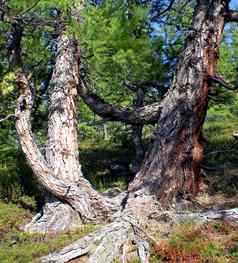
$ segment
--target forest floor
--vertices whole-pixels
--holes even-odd
[[[149,224],[146,231],[157,241],[151,245],[151,263],[167,262],[174,263],[226,263],[238,263],[238,225],[233,222],[216,221],[212,221],[204,223],[192,221],[188,221],[181,223],[175,223],[165,219],[162,223],[155,222]],[[205,209],[226,209],[238,207],[238,141],[232,135],[238,126],[238,119],[231,119],[228,123],[221,119],[213,119],[205,123],[204,130],[204,135],[207,141],[206,146],[205,158],[203,166],[204,170],[204,181],[205,183],[203,191],[196,201]],[[20,202],[8,203],[0,200],[0,263],[38,263],[40,257],[61,248],[100,227],[99,225],[86,225],[75,230],[66,232],[53,236],[30,234],[22,232],[20,228],[24,223],[29,221],[35,212],[35,205],[30,199],[26,198]],[[111,187],[115,187],[123,189],[131,178],[125,176],[129,171],[125,168],[128,163],[130,152],[123,147],[116,146],[112,149],[110,143],[101,145],[97,143],[93,144],[85,142],[81,144],[80,153],[81,159],[84,169],[84,173],[94,184],[98,190],[104,191]],[[138,262],[133,259],[133,253],[131,253],[130,263]]]

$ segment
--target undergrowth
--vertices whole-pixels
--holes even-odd
[[[151,263],[160,263],[164,262],[173,263],[234,263],[238,262],[238,225],[226,222],[219,222],[207,223],[200,225],[190,222],[175,227],[171,232],[169,238],[158,242],[157,244],[153,246],[151,259]]]
[[[0,201],[0,263],[38,263],[40,257],[56,251],[62,248],[83,236],[95,230],[98,227],[94,225],[84,225],[83,227],[56,235],[49,235],[31,234],[25,233],[20,230],[20,225],[21,226],[32,218],[32,214],[25,209],[21,208],[14,204],[6,204]]]
[[[219,193],[226,195],[224,196],[234,197],[238,195],[238,139],[234,138],[233,135],[234,132],[238,131],[238,117],[234,115],[231,115],[228,109],[229,108],[218,110],[218,105],[215,112],[213,108],[208,111],[208,115],[207,120],[204,125],[203,132],[205,139],[205,151],[203,165],[204,170],[206,174],[205,180],[209,183],[210,187],[209,190],[210,194]]]

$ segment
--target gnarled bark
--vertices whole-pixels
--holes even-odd
[[[76,183],[82,176],[81,168],[79,161],[78,143],[76,125],[76,118],[75,114],[76,112],[77,86],[79,82],[77,56],[77,47],[75,42],[63,33],[59,35],[57,42],[58,48],[55,65],[51,81],[50,80],[49,101],[48,134],[48,144],[46,148],[46,159],[50,166],[61,179]]]
[[[57,59],[52,81],[52,89],[50,94],[51,100],[51,110],[49,118],[49,141],[46,158],[42,154],[39,149],[34,138],[31,128],[31,113],[33,102],[32,87],[24,72],[20,70],[17,75],[17,83],[20,93],[17,105],[16,114],[16,127],[23,152],[29,165],[32,169],[38,181],[54,198],[50,198],[41,212],[34,218],[32,222],[25,227],[25,230],[41,232],[59,230],[70,228],[75,221],[79,221],[79,215],[82,221],[95,221],[105,218],[118,208],[119,204],[102,196],[93,189],[87,180],[82,177],[78,156],[77,143],[77,136],[74,117],[75,111],[74,99],[76,95],[76,88],[78,75],[77,62],[77,47],[63,31],[59,38],[59,46]],[[58,224],[58,216],[64,223],[61,224],[62,228]],[[41,222],[49,222],[49,228],[45,227],[48,225]],[[57,207],[54,214],[51,210]],[[71,214],[64,213],[66,210]],[[60,204],[62,210],[58,209]],[[78,216],[75,218],[76,213]]]
[[[192,28],[185,47],[180,57],[175,76],[172,86],[161,103],[161,113],[158,122],[159,126],[156,132],[156,138],[154,144],[148,152],[141,170],[129,187],[129,191],[136,191],[139,189],[155,194],[164,205],[170,204],[177,199],[189,197],[198,193],[200,181],[200,166],[203,156],[203,149],[201,133],[202,126],[204,121],[208,102],[208,92],[210,88],[209,77],[216,75],[216,66],[219,55],[219,45],[221,40],[224,24],[227,5],[229,1],[219,0],[204,1],[198,1],[194,15]]]
[[[51,193],[59,199],[72,207],[84,221],[109,220],[114,221],[100,230],[74,243],[60,252],[43,258],[42,262],[67,262],[72,259],[87,255],[89,262],[103,262],[110,263],[118,256],[124,253],[127,242],[135,242],[138,248],[139,256],[142,262],[148,262],[148,245],[145,241],[148,237],[142,229],[144,224],[159,208],[156,198],[163,205],[170,204],[176,199],[196,194],[199,189],[199,172],[203,149],[201,141],[201,129],[205,116],[208,99],[208,93],[210,86],[209,78],[215,74],[218,55],[218,49],[224,25],[226,6],[229,0],[199,0],[194,15],[192,30],[180,59],[172,87],[160,105],[159,116],[157,107],[155,112],[159,118],[159,127],[156,134],[156,140],[147,154],[143,165],[135,179],[130,185],[128,191],[113,199],[109,199],[98,194],[84,178],[75,176],[71,181],[60,175],[60,170],[53,170],[51,164],[47,162],[38,149],[31,133],[30,118],[30,112],[32,105],[31,92],[24,74],[20,74],[18,82],[21,93],[16,114],[17,118],[16,124],[22,147],[28,161],[40,183]],[[108,116],[112,113],[121,118],[121,112],[102,103],[96,105],[97,109]],[[140,111],[131,113],[127,111],[123,118],[138,124],[138,120],[143,116]],[[61,103],[70,107],[67,103],[72,101],[67,99]],[[70,125],[73,132],[73,122],[65,122]],[[89,96],[89,102],[93,104],[94,100]],[[62,122],[60,115],[63,111],[56,117]],[[73,51],[67,55],[78,53]],[[59,85],[61,90],[65,85]],[[73,116],[73,112],[66,116]],[[59,158],[64,158],[61,153]],[[82,82],[79,87],[83,88]],[[70,149],[74,151],[74,146]]]

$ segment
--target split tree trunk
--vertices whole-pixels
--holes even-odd
[[[65,166],[58,165],[63,159],[67,164],[76,163],[77,155],[75,148],[74,140],[70,140],[71,154],[69,159],[66,158],[64,150],[58,148],[56,135],[49,141],[53,146],[52,150],[47,153],[47,161],[38,150],[31,131],[30,118],[30,112],[32,105],[32,99],[30,89],[26,79],[21,73],[17,81],[21,92],[16,113],[17,117],[16,125],[22,147],[28,161],[40,183],[63,203],[70,206],[85,221],[108,219],[114,220],[111,224],[107,225],[100,230],[78,241],[61,252],[43,258],[43,262],[65,262],[87,254],[89,262],[104,262],[109,263],[123,252],[127,243],[132,242],[137,244],[139,256],[142,262],[148,262],[148,243],[143,241],[143,233],[140,226],[158,209],[157,198],[163,206],[170,204],[178,198],[197,193],[199,189],[199,172],[203,149],[201,142],[201,130],[206,112],[208,100],[208,93],[210,86],[209,79],[215,74],[218,57],[218,49],[224,25],[224,17],[228,0],[199,0],[194,15],[192,28],[176,71],[176,75],[172,86],[160,106],[159,127],[156,134],[156,139],[153,145],[146,155],[144,163],[140,171],[126,193],[117,198],[111,200],[98,194],[85,179],[80,176],[80,167],[78,173],[74,173],[75,169],[74,165],[70,169]],[[64,131],[58,136],[66,136],[66,131],[73,136],[75,131],[74,122],[66,118],[74,116],[74,108],[72,104],[77,78],[67,79],[67,83],[58,86],[51,94],[51,101],[59,107],[60,113],[51,105],[52,126],[56,120],[60,122],[58,126],[54,127],[55,132]],[[77,58],[75,62],[64,64],[71,66],[63,71],[55,69],[55,76],[66,73],[74,75],[71,71],[77,63]],[[78,53],[74,51],[75,45],[66,46],[62,51],[67,53],[66,63],[71,60],[71,56]],[[63,147],[68,146],[67,138],[62,138]],[[68,180],[67,175],[69,170],[73,172],[72,177]],[[113,108],[109,107],[109,112],[106,107],[106,114],[110,113]],[[64,93],[64,85],[66,85],[67,96]],[[65,52],[69,46],[71,51],[69,53]],[[129,117],[127,111],[123,118]],[[56,151],[57,159],[53,159]],[[120,115],[121,111],[115,111]],[[92,99],[87,100],[91,103]]]
[[[57,50],[55,65],[51,81],[50,80],[49,99],[48,136],[48,143],[46,147],[46,160],[49,167],[58,178],[67,182],[77,184],[82,176],[81,167],[79,161],[78,145],[75,112],[76,112],[76,105],[78,78],[78,65],[76,57],[77,48],[75,43],[62,32],[57,39],[58,52]],[[55,232],[69,229],[81,221],[76,211],[68,204],[63,202],[49,193],[45,193],[45,204],[40,213],[35,217],[31,223],[25,226],[25,230],[31,232]]]
[[[161,113],[158,122],[159,127],[156,132],[156,138],[153,145],[146,155],[145,160],[139,173],[129,187],[129,191],[135,191],[139,189],[155,194],[163,205],[168,205],[181,198],[189,198],[199,192],[199,186],[201,182],[200,171],[200,165],[203,158],[203,149],[201,133],[202,126],[206,115],[210,85],[209,78],[215,75],[217,62],[219,55],[219,46],[221,39],[224,26],[224,19],[227,8],[228,1],[220,0],[199,0],[193,18],[193,24],[190,34],[187,39],[185,48],[180,57],[175,76],[171,89],[169,90],[161,104]]]
[[[185,198],[195,194],[199,191],[200,175],[200,165],[203,155],[203,147],[201,141],[201,130],[205,117],[208,101],[208,93],[210,86],[209,80],[216,72],[216,64],[219,56],[218,50],[224,26],[224,19],[228,1],[222,0],[199,0],[194,15],[192,28],[177,68],[175,78],[172,86],[161,104],[161,110],[155,142],[145,156],[145,160],[140,171],[129,187],[127,195],[122,204],[122,210],[115,216],[117,220],[113,223],[65,248],[61,252],[53,254],[43,258],[42,262],[65,262],[83,255],[88,255],[88,262],[112,262],[114,258],[122,253],[124,245],[129,241],[133,241],[138,245],[140,253],[139,255],[142,262],[148,262],[148,249],[146,243],[141,242],[142,233],[139,226],[144,223],[153,212],[158,210],[156,199],[164,206],[175,202],[180,198]],[[116,244],[112,247],[108,244]]]
[[[79,163],[77,135],[75,113],[76,109],[75,100],[77,96],[77,89],[79,74],[79,62],[77,44],[65,34],[63,30],[58,38],[58,49],[56,59],[55,67],[50,85],[50,106],[48,136],[48,143],[45,158],[39,150],[31,130],[31,111],[33,104],[33,98],[30,84],[23,70],[19,72],[17,78],[17,82],[20,92],[16,113],[17,118],[16,122],[16,126],[22,148],[28,162],[39,182],[47,190],[46,202],[43,208],[24,229],[30,232],[56,232],[72,228],[76,224],[82,221],[96,221],[105,218],[118,208],[119,204],[103,197],[94,190],[86,179],[82,177],[81,167]]]

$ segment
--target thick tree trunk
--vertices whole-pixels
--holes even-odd
[[[179,61],[173,83],[161,104],[161,113],[158,122],[159,127],[156,133],[156,138],[153,145],[146,155],[142,168],[129,188],[130,193],[139,189],[155,194],[162,204],[166,205],[180,198],[185,198],[198,193],[200,182],[200,166],[203,156],[203,147],[201,139],[201,131],[206,113],[208,101],[208,93],[210,86],[209,78],[216,74],[216,66],[219,55],[219,46],[221,39],[224,26],[224,18],[228,1],[220,0],[200,0],[197,5],[193,19],[193,23],[190,34],[187,39],[187,43]]]
[[[57,42],[58,48],[54,70],[50,84],[50,88],[49,97],[50,101],[49,106],[48,131],[48,144],[46,150],[46,158],[51,168],[58,174],[61,179],[72,182],[77,183],[82,176],[81,169],[79,162],[78,144],[75,113],[76,113],[77,86],[79,81],[78,71],[79,72],[77,60],[77,48],[76,43],[65,34],[61,34],[58,38]]]
[[[28,162],[40,184],[44,187],[49,194],[47,194],[46,203],[41,212],[35,217],[31,223],[25,226],[25,230],[31,232],[53,232],[65,230],[70,228],[80,221],[96,221],[107,217],[119,207],[119,203],[107,199],[96,192],[91,186],[87,180],[82,177],[81,169],[78,158],[78,153],[77,134],[75,122],[75,98],[77,94],[77,89],[79,74],[78,65],[79,65],[77,44],[69,38],[66,33],[62,32],[58,40],[58,49],[55,67],[51,83],[49,125],[46,159],[39,150],[33,136],[31,129],[31,111],[33,104],[33,98],[30,84],[24,72],[19,72],[17,79],[20,95],[17,106],[16,113],[16,126],[22,148]]]
[[[210,85],[209,80],[215,73],[218,56],[218,49],[224,25],[224,19],[227,0],[199,0],[195,11],[192,28],[176,71],[176,75],[172,86],[159,107],[159,113],[153,116],[159,116],[159,127],[156,134],[156,140],[146,156],[142,167],[135,179],[130,185],[128,191],[115,199],[109,199],[98,194],[85,179],[80,176],[80,168],[77,174],[75,167],[77,152],[73,138],[69,141],[72,152],[68,161],[63,149],[58,148],[56,135],[49,139],[49,146],[53,145],[53,150],[47,153],[47,161],[42,155],[37,147],[31,131],[30,118],[30,113],[32,105],[32,96],[27,80],[23,74],[19,74],[18,83],[21,92],[16,113],[17,118],[16,125],[22,147],[28,161],[40,183],[63,204],[69,205],[85,222],[107,219],[114,221],[100,230],[85,237],[60,252],[43,258],[42,262],[67,262],[72,259],[82,256],[88,256],[88,262],[100,262],[111,263],[117,256],[124,255],[126,244],[131,243],[136,244],[141,262],[148,263],[148,243],[144,240],[149,238],[142,229],[143,225],[154,213],[158,213],[159,205],[156,200],[157,198],[163,206],[169,204],[178,198],[197,193],[199,189],[199,172],[203,149],[201,142],[201,130],[207,109],[208,93]],[[56,87],[51,94],[51,102],[59,107],[60,112],[51,105],[51,117],[52,125],[58,120],[60,124],[49,131],[49,137],[53,129],[56,133],[62,129],[62,145],[68,147],[68,142],[65,137],[68,133],[75,137],[75,125],[73,121],[66,119],[74,116],[74,108],[71,104],[74,99],[75,85],[77,78],[72,78],[65,83]],[[113,107],[106,108],[104,104],[103,108],[105,114],[112,113],[116,116],[122,116],[127,119],[132,115],[133,124],[139,124],[140,114],[135,114],[131,111],[115,111]],[[73,163],[69,181],[67,176],[69,169],[63,165],[61,169],[62,160],[69,164]],[[65,72],[71,73],[78,62],[76,58],[75,62],[64,64],[71,66]],[[57,68],[54,76],[58,79],[60,74],[66,74]],[[90,105],[92,101],[83,87],[80,94],[85,93]],[[78,54],[74,50],[74,44],[67,56]],[[66,85],[66,94],[65,96],[63,86]],[[67,46],[61,52],[67,52]],[[72,58],[65,57],[67,62]],[[54,151],[57,156],[54,161]],[[72,43],[68,39],[66,43]],[[64,123],[68,127],[63,127]]]

